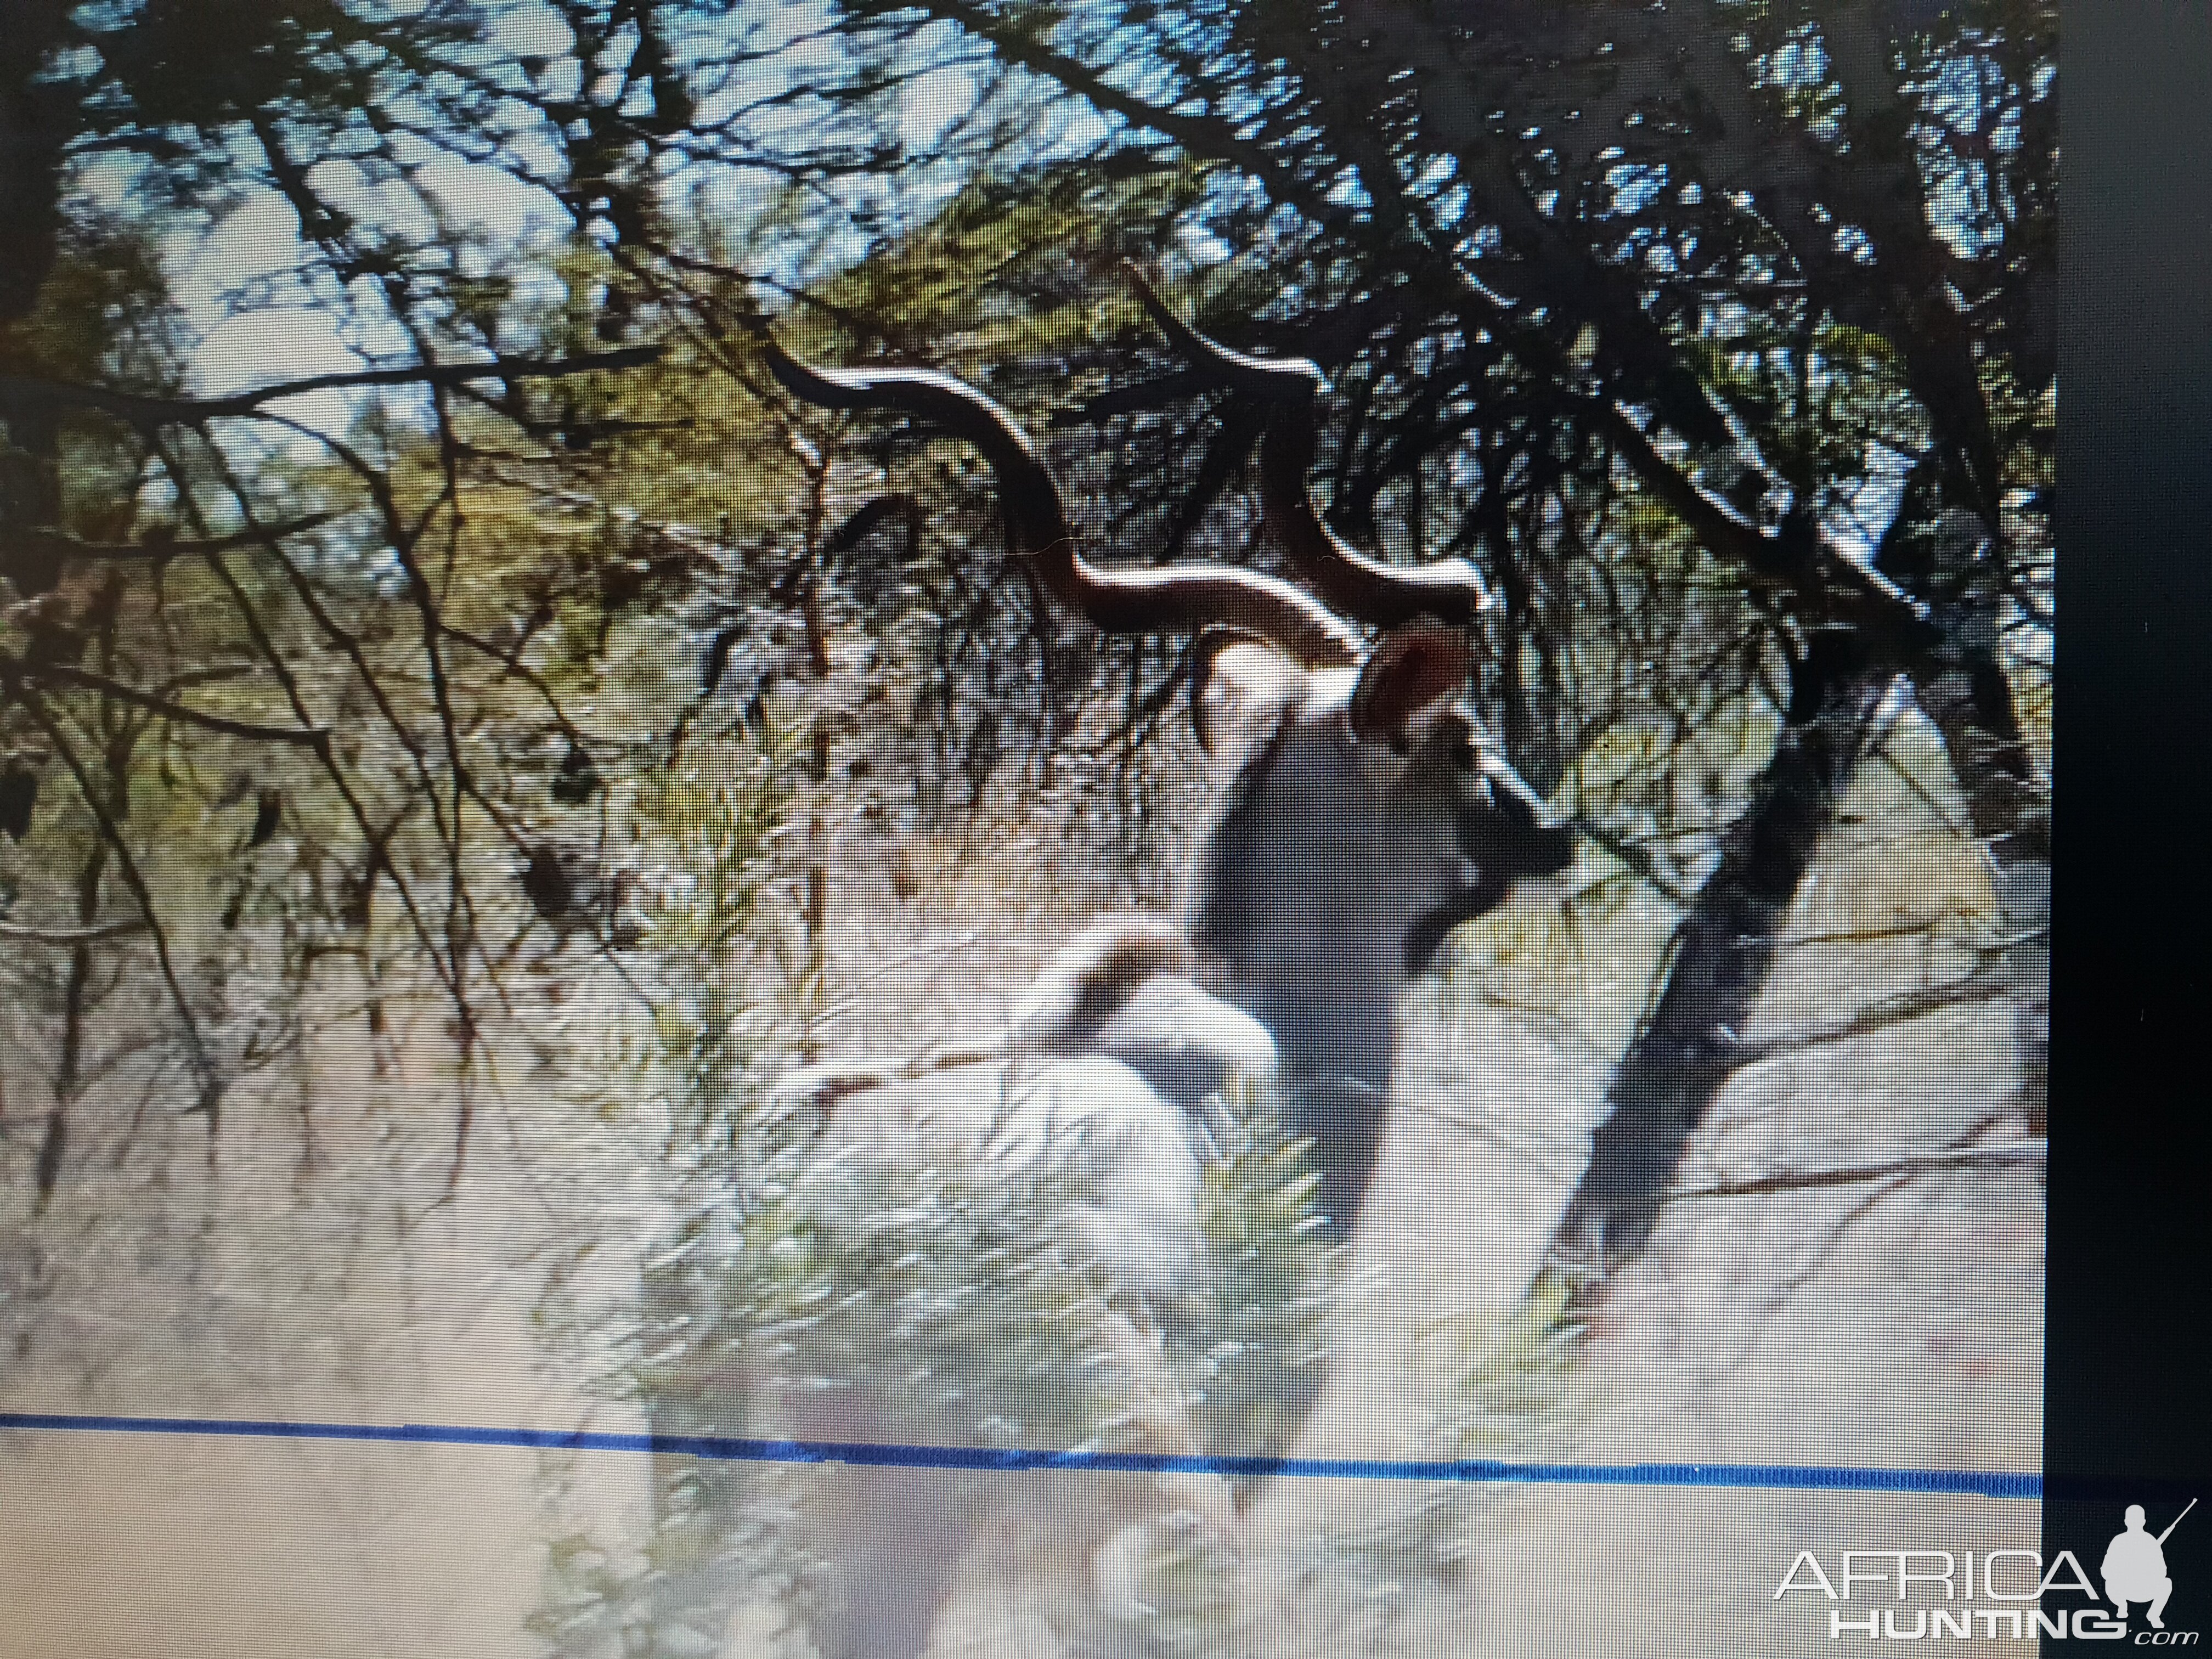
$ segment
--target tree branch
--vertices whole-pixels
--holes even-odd
[[[1678,1188],[1668,1194],[1668,1200],[1759,1196],[1782,1192],[1826,1188],[1952,1169],[2046,1163],[2048,1139],[2039,1138],[1989,1146],[1974,1146],[1898,1153],[1886,1158],[1814,1170],[1783,1170],[1760,1176],[1729,1178],[1696,1186]]]
[[[91,690],[147,709],[165,719],[191,724],[218,732],[252,741],[274,742],[319,750],[330,738],[329,728],[313,726],[283,727],[238,720],[191,708],[87,670],[63,664],[34,664],[0,657],[0,684],[12,690],[27,682]]]
[[[1756,1042],[1737,1042],[1729,1056],[1738,1069],[1814,1047],[1841,1043],[1950,1008],[2000,1000],[2015,994],[2020,988],[1996,974],[1977,973],[1947,985],[1923,988],[1881,999],[1845,1020],[1813,1030],[1786,1035]]]
[[[148,923],[142,918],[126,918],[94,927],[76,929],[49,928],[0,920],[0,939],[70,948],[106,941],[145,931]]]
[[[1694,479],[1661,454],[1653,441],[1616,403],[1598,398],[1571,398],[1571,406],[1595,419],[1644,486],[1679,518],[1707,550],[1738,564],[1756,580],[1786,588],[1807,602],[1814,620],[1855,623],[1891,639],[1931,643],[1937,637],[1926,609],[1881,574],[1845,557],[1814,531],[1793,540],[1760,528],[1698,485]]]
[[[41,699],[33,694],[17,700],[35,725],[42,731],[71,774],[104,841],[109,845],[152,939],[160,970],[179,1017],[200,1092],[196,1109],[209,1115],[210,1159],[222,1087],[170,953],[167,935],[161,925],[150,888],[127,842],[64,731]]]
[[[60,531],[36,528],[22,532],[22,541],[27,547],[50,558],[109,561],[156,561],[176,557],[204,556],[261,542],[266,536],[285,538],[319,527],[340,515],[324,511],[261,530],[248,529],[210,539],[176,539],[149,532],[151,538],[131,542],[86,542]]]
[[[196,424],[214,418],[252,415],[270,401],[312,392],[387,386],[453,386],[478,380],[544,379],[635,368],[657,362],[665,348],[652,344],[554,360],[498,356],[483,362],[432,364],[330,373],[210,399],[175,398],[21,375],[0,375],[0,407],[10,404],[57,404],[98,410],[138,427]]]

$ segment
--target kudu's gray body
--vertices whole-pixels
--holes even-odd
[[[1204,1260],[1199,1186],[1224,1086],[1236,1077],[1270,1073],[1285,1128],[1310,1142],[1320,1214],[1338,1235],[1351,1230],[1368,1192],[1386,1123],[1397,993],[1456,925],[1498,904],[1517,878],[1553,874],[1572,859],[1573,842],[1490,747],[1458,700],[1469,665],[1464,634],[1431,620],[1404,620],[1363,653],[1339,619],[1297,590],[1214,569],[1198,615],[1170,608],[1173,623],[1224,621],[1281,645],[1214,640],[1198,653],[1192,702],[1202,743],[1231,772],[1225,800],[1194,862],[1185,924],[1105,922],[1062,953],[991,1053],[961,1070],[830,1066],[794,1076],[787,1086],[833,1109],[836,1133],[913,1157],[1016,1157],[1057,1129],[1079,1127],[1095,1179],[1071,1225],[1136,1311],[1106,1337],[1134,1371],[1158,1365],[1140,1308],[1169,1306]],[[925,1468],[848,1469],[817,1528],[833,1578],[811,1633],[823,1659],[914,1659],[924,1650],[984,1508],[979,1479]],[[957,383],[910,371],[830,378],[792,363],[770,347],[770,365],[801,398],[926,412],[977,442],[999,467],[1017,547],[1047,565],[1046,586],[1109,629],[1158,626],[1118,577],[1076,560],[1047,476],[1004,413]],[[1172,1510],[1218,1529],[1233,1522],[1224,1486],[1186,1477],[1122,1483],[1092,1531],[1054,1518],[1091,1589],[1114,1599],[1116,1559]],[[787,1396],[783,1427],[801,1438],[874,1441],[880,1415],[865,1378]],[[1305,559],[1357,560],[1320,528],[1302,496],[1269,499],[1270,522]],[[1155,1422],[1158,1450],[1200,1452],[1170,1404]],[[1431,578],[1413,614],[1448,615],[1468,594]],[[1294,410],[1282,447],[1296,459],[1310,410]],[[1172,324],[1188,349],[1219,351]],[[1358,580],[1384,581],[1360,561]]]
[[[1556,873],[1573,856],[1571,833],[1554,824],[1455,703],[1460,659],[1441,636],[1415,627],[1385,641],[1358,678],[1350,669],[1299,673],[1248,667],[1235,696],[1257,704],[1259,732],[1201,854],[1191,905],[1191,939],[1202,957],[1218,964],[1218,988],[1268,1031],[1277,1048],[1285,1127],[1313,1142],[1322,1216],[1339,1231],[1349,1231],[1364,1198],[1379,1147],[1395,1056],[1395,1000],[1408,974],[1424,969],[1452,927],[1496,906],[1518,878]],[[1356,694],[1384,676],[1427,678],[1403,690],[1419,700],[1382,730],[1354,724]]]

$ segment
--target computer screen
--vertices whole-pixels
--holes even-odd
[[[2043,1508],[2058,489],[2060,18],[2051,3],[1064,3],[556,0],[25,1],[0,42],[9,227],[0,237],[0,1654],[1169,1655],[1820,1653],[1912,1640],[1993,1653],[2075,1639],[2191,1644],[2191,1490],[2150,1478],[2087,1494],[2054,1536]]]

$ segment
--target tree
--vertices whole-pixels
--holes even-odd
[[[1592,1165],[1561,1231],[1560,1267],[1602,1272],[1641,1248],[1691,1133],[1740,1059],[1733,1037],[1771,966],[1773,940],[1890,681],[1901,676],[1940,733],[1991,865],[2005,925],[1990,966],[2017,994],[2024,1115],[2041,1125],[2050,801],[2021,707],[2040,703],[2048,651],[2056,140],[2056,15],[2037,4],[1505,8],[1480,3],[1047,9],[950,1],[843,9],[856,49],[878,64],[915,63],[942,28],[1097,118],[1092,166],[1171,160],[1206,175],[1206,199],[1180,226],[1188,240],[1246,253],[1210,270],[1200,324],[1340,372],[1331,517],[1353,538],[1478,558],[1504,599],[1492,692],[1530,775],[1559,777],[1573,748],[1535,712],[1557,695],[1595,509],[1626,492],[1650,544],[1654,511],[1735,593],[1742,635],[1706,638],[1698,666],[1735,659],[1744,690],[1780,659],[1779,733],[1743,812],[1698,869],[1665,984],[1619,1071]],[[1190,382],[1166,377],[1094,402],[1091,416],[1124,420],[1188,396]],[[1230,422],[1202,453],[1203,483],[1227,484],[1259,434]],[[1407,500],[1399,527],[1377,522],[1389,491]]]
[[[6,434],[0,563],[15,592],[0,641],[9,828],[30,860],[70,871],[74,926],[21,923],[24,937],[68,955],[40,1182],[51,1188],[83,1069],[85,999],[96,954],[155,970],[210,1146],[228,1081],[267,1058],[268,1030],[223,996],[225,941],[237,927],[278,950],[295,990],[322,958],[355,957],[374,989],[390,945],[374,923],[378,892],[397,900],[402,955],[434,973],[465,1060],[485,993],[504,999],[505,916],[607,936],[615,908],[577,828],[627,738],[568,714],[612,620],[689,588],[710,550],[609,515],[547,534],[536,478],[500,485],[496,468],[576,454],[616,431],[608,375],[657,357],[597,317],[589,258],[568,269],[575,294],[512,304],[513,252],[481,246],[443,213],[422,132],[467,145],[476,90],[454,70],[493,24],[479,8],[185,6],[155,3],[113,9],[35,7],[9,29],[4,64],[13,234],[0,261],[0,416]],[[238,307],[319,307],[368,364],[210,397],[189,391],[194,330],[171,289],[176,243],[258,192],[286,204],[310,252],[297,269],[225,297]],[[354,396],[352,423],[308,424],[287,398],[320,389]],[[410,198],[357,212],[364,186]],[[532,653],[549,626],[562,647]]]

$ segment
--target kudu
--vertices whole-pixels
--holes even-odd
[[[1397,991],[1428,965],[1451,928],[1498,905],[1516,878],[1554,874],[1572,860],[1574,841],[1497,752],[1460,697],[1471,665],[1467,631],[1487,603],[1476,572],[1457,559],[1404,570],[1363,558],[1323,524],[1307,491],[1321,372],[1311,362],[1259,360],[1225,349],[1183,324],[1133,271],[1146,306],[1183,354],[1225,385],[1270,405],[1260,462],[1265,520],[1305,588],[1243,568],[1214,565],[1105,570],[1080,557],[1056,480],[1012,416],[984,395],[941,373],[905,369],[834,372],[800,365],[760,329],[768,366],[794,398],[825,408],[906,412],[975,446],[994,468],[1011,547],[1054,599],[1107,633],[1193,631],[1192,709],[1201,746],[1231,767],[1227,799],[1195,860],[1188,923],[1107,922],[1062,954],[989,1058],[1026,1080],[1017,1089],[911,1067],[818,1066],[789,1081],[852,1135],[882,1140],[921,1121],[974,1150],[1006,1133],[1009,1100],[1048,1101],[1098,1149],[1096,1199],[1070,1221],[1127,1304],[1165,1302],[1202,1258],[1199,1202],[1210,1101],[1233,1074],[1271,1072],[1283,1128],[1310,1143],[1319,1217],[1336,1236],[1350,1231],[1369,1190],[1386,1123]],[[831,1528],[834,1584],[813,1636],[824,1659],[908,1659],[924,1650],[977,1519],[972,1494],[940,1470],[852,1469],[844,1520]],[[799,1437],[852,1442],[877,1438],[866,1384],[791,1400],[786,1425]],[[1178,1504],[1220,1526],[1225,1487],[1163,1481],[1153,1510]],[[1126,1527],[1093,1544],[1092,1583],[1112,1595],[1109,1558],[1130,1544]],[[1168,1452],[1200,1451],[1167,1408],[1152,1442]],[[1141,1370],[1148,1340],[1125,1320],[1107,1340]],[[1353,620],[1386,630],[1365,648]],[[916,1156],[960,1156],[943,1138]]]

